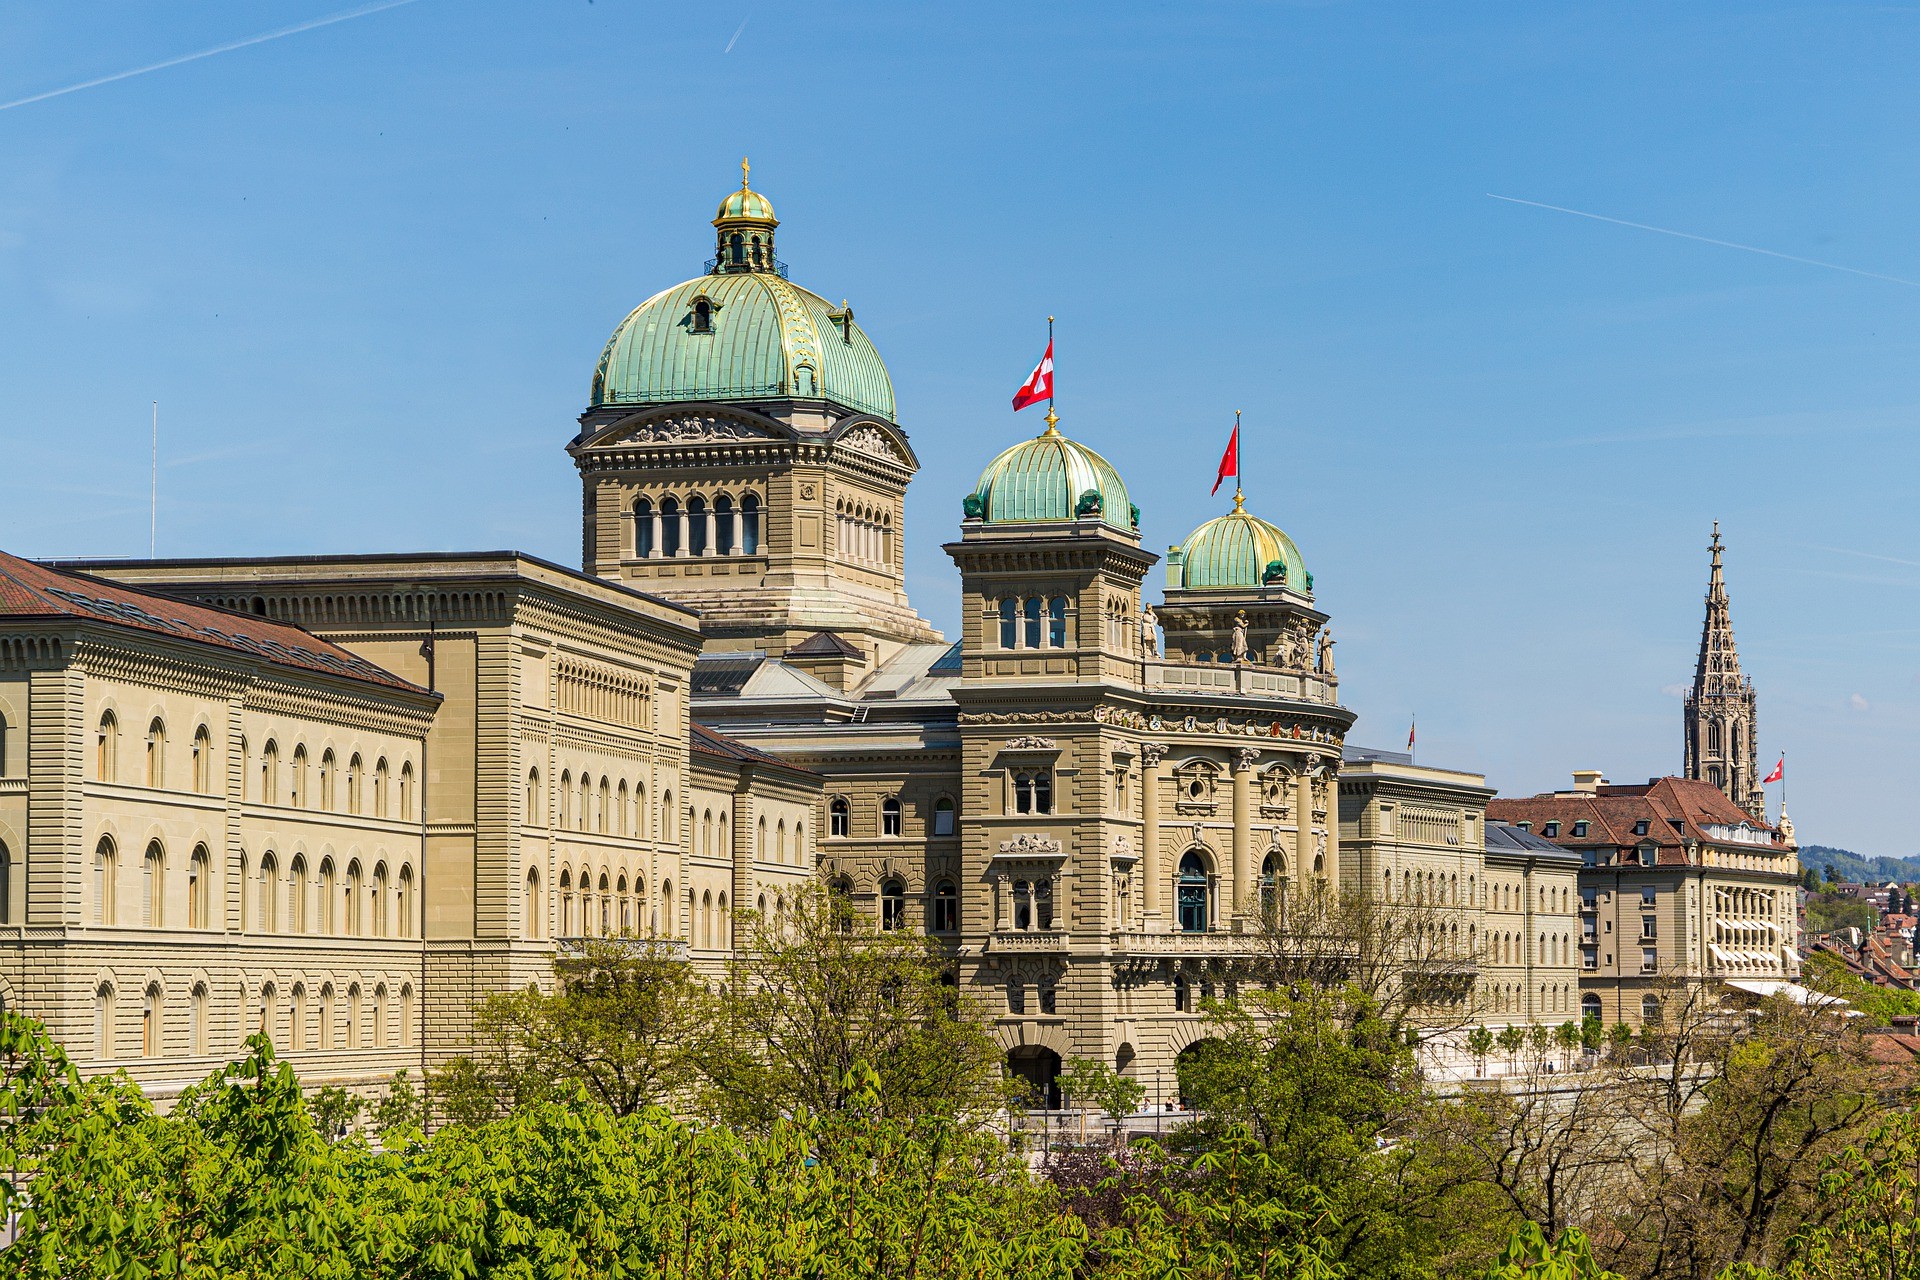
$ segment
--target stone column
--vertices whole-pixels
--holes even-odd
[[[1329,885],[1337,894],[1340,886],[1340,871],[1338,767],[1337,756],[1327,760],[1325,777],[1327,794],[1326,841],[1326,874]]]
[[[1233,826],[1231,841],[1232,876],[1231,887],[1232,898],[1230,915],[1236,920],[1244,919],[1250,909],[1249,903],[1253,890],[1251,843],[1252,839],[1251,786],[1254,766],[1260,754],[1259,748],[1243,747],[1235,752],[1232,777],[1232,804]]]
[[[648,558],[659,558],[662,554],[663,523],[661,515],[656,508],[649,514],[650,534]]]
[[[726,551],[727,556],[738,556],[742,554],[743,548],[743,534],[745,522],[745,515],[743,511],[737,510],[732,513],[733,517],[730,522],[729,545]]]
[[[992,931],[1005,931],[1008,927],[1009,915],[1007,907],[1007,876],[1003,872],[992,877],[993,890]]]
[[[717,530],[717,515],[710,506],[703,514],[704,532],[702,556],[712,556],[718,554],[716,546]]]
[[[683,507],[676,513],[675,517],[678,534],[675,557],[685,557],[690,555],[690,521],[688,511]]]
[[[1312,790],[1310,774],[1311,762],[1303,759],[1302,766],[1295,776],[1295,796],[1294,805],[1296,824],[1295,859],[1295,880],[1303,886],[1310,886],[1313,874],[1314,846],[1312,827]]]
[[[1167,748],[1164,744],[1146,743],[1141,745],[1141,751],[1143,822],[1141,865],[1143,897],[1143,919],[1149,928],[1154,928],[1163,910],[1163,894],[1158,804],[1160,797],[1161,761]]]

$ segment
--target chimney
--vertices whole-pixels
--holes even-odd
[[[1576,770],[1572,772],[1574,791],[1583,793],[1592,794],[1597,793],[1598,787],[1606,781],[1599,770]]]

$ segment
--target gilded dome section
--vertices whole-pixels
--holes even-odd
[[[777,223],[772,205],[764,196],[744,187],[728,194],[720,203],[715,220],[715,224],[726,221],[746,220]]]
[[[849,312],[769,271],[715,273],[679,284],[646,300],[620,323],[604,348],[593,379],[592,406],[698,400],[826,399],[850,410],[896,420],[895,394],[880,354]]]
[[[1311,592],[1310,578],[1296,545],[1280,528],[1245,511],[1237,502],[1234,511],[1200,525],[1179,548],[1184,589],[1256,589],[1282,585],[1300,593]]]
[[[1045,434],[1010,447],[988,464],[966,504],[966,514],[991,524],[1069,520],[1097,515],[1107,524],[1130,532],[1138,528],[1138,514],[1117,471],[1099,454],[1050,428]]]

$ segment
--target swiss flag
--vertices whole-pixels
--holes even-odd
[[[1209,496],[1216,494],[1224,479],[1231,475],[1238,479],[1239,474],[1238,469],[1239,424],[1237,420],[1229,442],[1221,460],[1214,485]]]
[[[1016,412],[1035,403],[1051,399],[1053,395],[1053,372],[1054,362],[1053,343],[1050,339],[1044,355],[1038,365],[1013,397],[1012,406]]]
[[[1784,777],[1784,756],[1781,756],[1772,771],[1762,780],[1764,784],[1782,781]]]

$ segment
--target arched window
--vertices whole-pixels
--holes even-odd
[[[262,856],[259,869],[257,927],[260,931],[268,933],[276,932],[279,926],[278,904],[277,859],[270,850]]]
[[[609,830],[609,815],[611,792],[610,781],[603,776],[599,783],[599,804],[597,815],[596,830],[601,834],[606,834]]]
[[[290,865],[289,904],[289,931],[295,933],[306,933],[309,927],[308,868],[304,855],[296,854]]]
[[[661,535],[661,554],[669,557],[681,554],[683,543],[683,527],[680,504],[677,498],[669,496],[662,499],[660,505]]]
[[[275,1045],[284,1047],[285,1042],[278,1030],[277,1011],[277,990],[273,982],[266,982],[261,988],[258,1013],[258,1019],[255,1030],[269,1038]]]
[[[615,811],[615,833],[624,836],[629,835],[629,785],[623,780],[617,788]]]
[[[363,796],[361,792],[363,765],[360,755],[356,753],[349,758],[345,778],[347,813],[357,815],[361,813]]]
[[[660,837],[664,842],[671,843],[675,840],[677,828],[677,812],[672,791],[668,790],[663,793],[660,817]]]
[[[1278,919],[1283,912],[1285,888],[1283,855],[1276,850],[1271,850],[1264,857],[1260,873],[1260,907],[1263,915],[1269,919]]]
[[[1041,647],[1042,637],[1042,627],[1041,623],[1043,602],[1038,596],[1024,601],[1024,618],[1025,622],[1023,642],[1024,647],[1032,649]]]
[[[372,869],[372,897],[369,903],[372,907],[372,936],[379,938],[386,936],[386,893],[388,889],[386,882],[386,864],[383,862]]]
[[[843,874],[828,880],[829,904],[835,930],[842,933],[852,933],[856,913],[852,903],[853,885],[851,878]]]
[[[164,1007],[162,990],[158,983],[152,983],[145,990],[142,1009],[142,1056],[146,1058],[159,1058],[163,1051],[162,1039]]]
[[[291,772],[290,803],[295,808],[305,807],[307,801],[306,786],[306,776],[308,764],[308,755],[304,745],[297,745],[291,759]]]
[[[350,862],[347,868],[343,896],[343,933],[348,936],[361,936],[364,931],[363,902],[363,870],[360,862],[356,859]]]
[[[414,937],[414,877],[410,866],[403,865],[399,873],[396,906],[397,936],[404,938]]]
[[[540,876],[537,868],[529,868],[526,877],[525,919],[526,935],[529,939],[538,939],[541,935],[540,928],[543,906],[540,889]]]
[[[1657,995],[1644,995],[1642,1001],[1641,1018],[1643,1025],[1650,1027],[1658,1027],[1662,1024],[1663,1018],[1662,1002]]]
[[[950,836],[955,834],[956,805],[951,796],[941,796],[936,799],[933,810],[931,834],[935,836]]]
[[[318,907],[317,932],[323,935],[333,934],[335,927],[335,869],[331,858],[323,858],[318,869]]]
[[[563,869],[560,875],[558,886],[558,904],[559,910],[558,937],[574,937],[574,913],[573,890],[571,874],[568,870]]]
[[[165,764],[166,732],[164,722],[158,716],[151,721],[147,735],[146,752],[145,784],[153,789],[165,786]]]
[[[529,826],[544,826],[544,816],[541,811],[540,773],[537,767],[529,770],[525,787],[523,811],[523,822]]]
[[[157,840],[147,847],[143,863],[142,925],[153,928],[165,927],[165,867],[164,852]]]
[[[959,922],[958,911],[958,894],[953,881],[943,879],[936,883],[931,908],[930,931],[938,933],[948,933],[957,931]]]
[[[705,498],[697,495],[687,501],[688,540],[689,554],[693,556],[704,556],[712,553],[709,537],[709,510]]]
[[[1179,925],[1182,932],[1206,932],[1209,926],[1209,879],[1205,859],[1196,849],[1186,853],[1180,861],[1177,895]]]
[[[211,865],[209,851],[203,846],[198,846],[192,852],[189,863],[187,889],[187,927],[191,929],[205,929],[211,927],[210,896]]]
[[[261,791],[260,798],[263,804],[272,804],[276,805],[280,803],[279,782],[279,753],[276,741],[268,740],[263,749],[261,768]]]
[[[308,1046],[307,993],[303,983],[295,983],[291,993],[288,1040],[288,1047],[293,1050],[304,1050]]]
[[[95,1035],[94,1056],[100,1060],[111,1060],[114,1056],[115,993],[111,983],[103,982],[96,988],[95,1001]]]
[[[318,1048],[325,1050],[336,1048],[335,1003],[336,995],[331,983],[324,983],[318,994]]]
[[[829,803],[830,827],[830,836],[842,838],[850,836],[850,803],[843,797],[834,797]]]
[[[15,895],[12,881],[14,868],[11,852],[4,843],[0,843],[0,924],[14,923],[13,906]]]
[[[1000,599],[997,608],[999,623],[999,646],[1004,649],[1012,649],[1017,647],[1018,639],[1018,601],[1011,597]]]
[[[745,237],[742,233],[734,232],[729,235],[728,240],[729,258],[732,265],[746,265]]]
[[[1583,994],[1580,1002],[1581,1006],[1582,1021],[1600,1022],[1602,1018],[1602,1006],[1601,997],[1596,993],[1590,993]]]
[[[890,796],[883,800],[881,806],[881,835],[890,837],[899,837],[902,832],[902,808],[899,798]]]
[[[208,990],[205,983],[196,983],[190,994],[189,1052],[193,1057],[205,1057],[208,1052]]]
[[[392,1047],[390,1037],[390,1028],[387,1018],[388,990],[384,983],[375,985],[371,1015],[372,1019],[372,1044],[376,1047]]]
[[[112,710],[102,714],[97,733],[95,770],[97,779],[104,782],[117,781],[118,722]]]
[[[357,982],[349,985],[343,1010],[344,1018],[344,1040],[347,1048],[360,1048],[360,1009],[362,1002],[362,990]]]
[[[663,880],[660,893],[660,901],[661,931],[665,936],[672,937],[677,934],[677,922],[675,918],[675,905],[673,897],[673,889],[671,880]]]
[[[402,819],[412,819],[416,817],[414,809],[414,771],[410,762],[403,762],[400,772],[399,783],[399,812],[397,816]]]
[[[880,891],[881,927],[883,931],[897,931],[905,926],[906,918],[905,886],[899,879],[888,879],[882,883]]]
[[[761,505],[759,495],[748,493],[741,498],[741,545],[744,554],[754,555],[759,553],[761,534]]]
[[[210,794],[212,790],[212,742],[209,729],[204,724],[196,728],[191,751],[192,789],[199,794]]]
[[[1176,1012],[1191,1012],[1191,998],[1189,981],[1183,973],[1175,977],[1173,987],[1174,1007]]]
[[[709,299],[702,297],[694,299],[692,309],[691,332],[697,334],[707,334],[712,332],[712,305]]]
[[[1048,646],[1054,648],[1063,648],[1066,644],[1066,622],[1067,602],[1064,597],[1053,597],[1048,604]]]
[[[410,984],[403,984],[400,993],[400,1023],[399,1034],[400,1042],[403,1047],[412,1045],[414,1037],[413,1014],[413,989]]]
[[[634,531],[634,553],[636,558],[649,558],[655,553],[655,532],[653,504],[648,498],[640,498],[635,502],[632,512]]]
[[[784,865],[788,860],[788,834],[786,822],[783,818],[778,821],[776,829],[776,843],[775,847],[776,861]]]
[[[733,501],[729,496],[721,495],[714,498],[713,507],[716,533],[714,554],[723,555],[739,554],[739,546],[736,537],[736,516]]]
[[[1708,753],[1716,756],[1722,753],[1722,726],[1718,720],[1710,720],[1708,726]]]
[[[377,760],[374,770],[373,777],[372,812],[376,815],[383,818],[391,816],[389,809],[388,778],[389,770],[386,758],[382,757]]]

